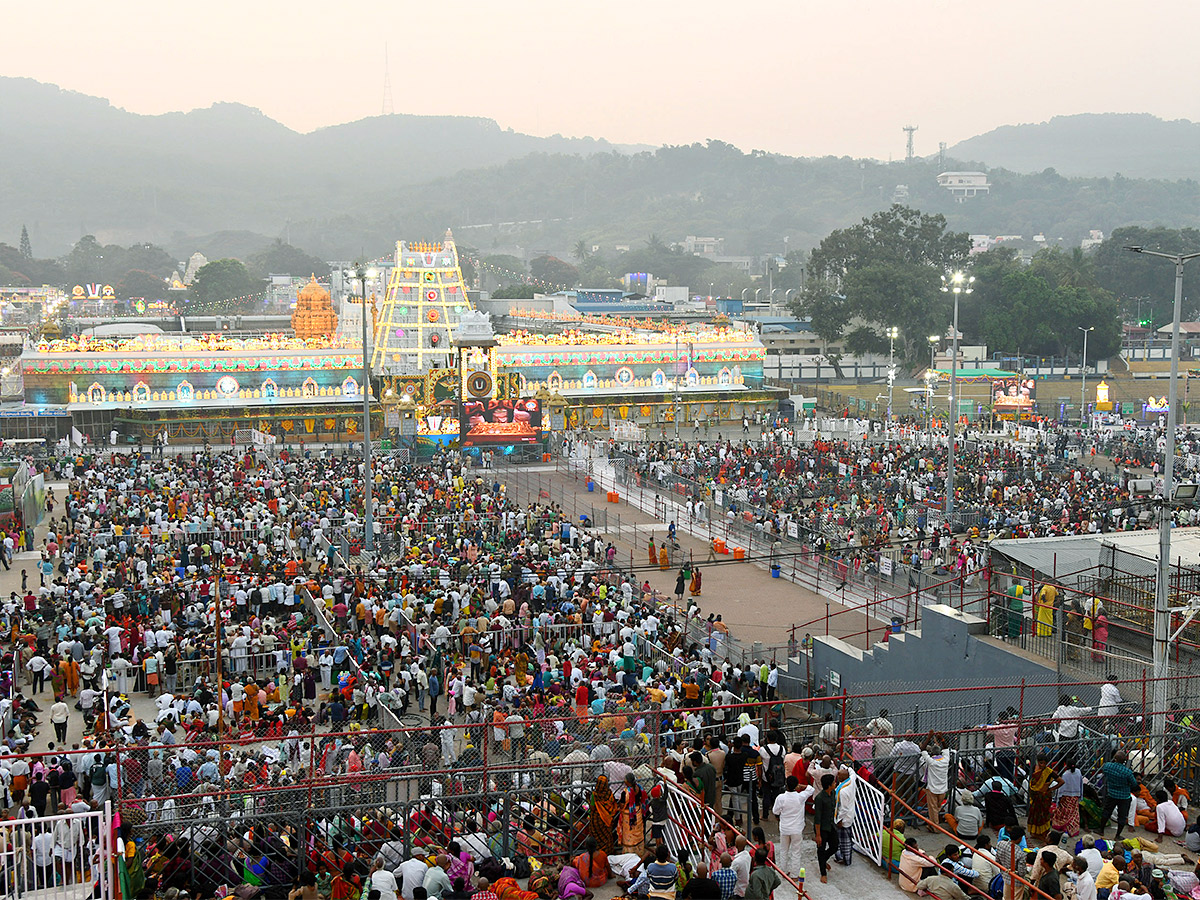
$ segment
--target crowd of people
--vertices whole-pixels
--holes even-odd
[[[762,441],[704,441],[643,443],[632,449],[627,460],[646,485],[691,485],[692,501],[722,491],[727,500],[724,515],[748,511],[775,533],[783,534],[791,522],[810,535],[833,535],[840,541],[865,547],[895,546],[927,539],[938,528],[929,510],[943,507],[947,462],[946,447],[896,439],[780,441],[767,431]],[[959,443],[956,453],[955,507],[970,514],[969,533],[984,540],[1001,535],[1024,537],[1116,531],[1153,526],[1152,511],[1129,493],[1130,465],[1143,466],[1148,454],[1133,455],[1125,437],[1088,438],[1081,448],[1076,437],[1064,431],[1038,431],[1027,441],[979,439]],[[1180,524],[1191,524],[1192,510],[1176,512]]]
[[[6,646],[0,781],[11,816],[27,820],[116,806],[132,878],[164,895],[214,897],[227,885],[249,884],[279,898],[523,900],[584,897],[613,878],[628,895],[764,900],[813,853],[823,882],[832,863],[853,864],[857,784],[924,771],[927,812],[943,813],[947,752],[942,740],[899,737],[883,712],[862,732],[843,732],[835,721],[789,721],[777,703],[778,667],[766,659],[742,667],[722,660],[702,634],[723,625],[682,620],[636,571],[619,570],[613,540],[587,520],[573,521],[551,500],[510,497],[499,476],[449,452],[417,464],[386,456],[372,469],[378,536],[391,555],[364,563],[343,555],[361,536],[362,460],[350,453],[204,452],[105,455],[62,460],[65,489],[48,499],[49,516],[36,560],[2,610]],[[913,527],[905,510],[917,490],[932,488],[942,464],[935,455],[894,445],[793,445],[646,446],[638,465],[646,478],[682,473],[776,512],[765,527],[837,525],[866,547],[892,530],[952,565],[969,565],[961,536]],[[991,448],[969,462],[964,497],[990,503],[1009,527],[1060,521],[1115,490],[1098,471],[1054,470],[1042,454]],[[86,862],[81,835],[34,833],[27,851],[35,874],[54,856]],[[918,887],[941,898],[959,863],[924,856]],[[672,802],[703,811],[695,834],[683,835]],[[769,840],[762,825],[774,818],[779,840]]]

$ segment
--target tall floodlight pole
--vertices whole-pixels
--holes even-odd
[[[1174,461],[1176,441],[1178,360],[1184,265],[1189,261],[1200,257],[1200,252],[1185,254],[1172,254],[1149,250],[1138,245],[1125,248],[1137,253],[1163,258],[1175,264],[1175,283],[1173,313],[1171,365],[1169,387],[1163,488],[1160,508],[1158,569],[1156,583],[1153,643],[1154,671],[1152,725],[1154,734],[1164,734],[1167,697],[1169,614],[1169,589]]]
[[[1080,424],[1081,428],[1086,427],[1086,374],[1087,346],[1088,334],[1096,329],[1094,325],[1086,328],[1078,325],[1078,329],[1083,333],[1083,344],[1081,368],[1081,393]]]
[[[895,326],[888,328],[889,346],[888,394],[887,421],[884,435],[890,440],[892,433],[893,403],[893,391],[896,373],[894,362],[894,347],[895,341],[899,334],[899,329]]]
[[[972,293],[974,277],[965,275],[962,271],[956,271],[948,277],[942,276],[942,291],[953,295],[953,306],[951,364],[951,376],[949,392],[950,415],[949,420],[945,510],[947,521],[953,512],[955,489],[955,442],[956,422],[958,414],[957,403],[957,377],[959,302],[960,295]]]
[[[932,450],[933,442],[932,407],[935,388],[938,379],[934,368],[936,348],[940,338],[936,335],[930,335],[927,339],[930,345],[931,359],[930,366],[926,376],[926,396],[927,420],[930,439],[930,447]]]
[[[364,522],[363,555],[369,564],[372,560],[374,543],[373,526],[373,485],[371,465],[370,381],[369,341],[368,336],[367,281],[375,279],[376,273],[374,269],[369,269],[362,263],[357,263],[353,277],[359,281],[360,289],[362,320],[362,378],[363,422]]]

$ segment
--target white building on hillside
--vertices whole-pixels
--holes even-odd
[[[986,173],[961,171],[959,172],[943,172],[937,176],[937,181],[940,186],[950,191],[958,203],[966,199],[988,194],[991,190]]]

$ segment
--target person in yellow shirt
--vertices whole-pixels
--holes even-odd
[[[1112,853],[1110,852],[1105,855],[1103,863],[1100,870],[1095,879],[1095,884],[1097,891],[1106,890],[1111,890],[1116,887],[1119,881],[1120,875],[1112,859]]]

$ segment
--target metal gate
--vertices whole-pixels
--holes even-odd
[[[104,809],[31,819],[0,821],[0,897],[5,900],[75,900],[112,900],[118,895],[115,886],[111,807],[106,803]]]
[[[855,850],[876,865],[882,864],[882,831],[886,809],[883,793],[878,789],[851,772],[851,781],[855,790],[855,819],[851,830],[853,835]]]

